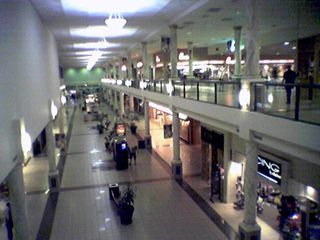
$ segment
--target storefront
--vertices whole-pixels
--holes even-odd
[[[211,130],[201,125],[202,156],[202,160],[201,175],[202,179],[206,180],[210,182],[210,197],[212,201],[216,197],[222,201],[224,201],[224,182],[225,178],[224,173],[224,135],[216,130]]]
[[[163,129],[163,137],[164,139],[171,138],[172,136],[172,113],[170,109],[157,104],[150,101],[149,106],[149,111],[150,119],[154,119],[158,121],[159,123],[159,127]],[[183,114],[179,113],[180,125],[180,138],[184,141],[189,144],[199,144],[200,142],[200,125],[199,121],[194,120]]]
[[[320,235],[319,197],[319,193],[312,187],[299,183],[290,176],[290,169],[294,167],[291,162],[273,154],[262,151],[260,151],[257,158],[258,170],[258,194],[266,205],[263,206],[266,211],[268,204],[277,208],[277,216],[273,217],[279,221],[277,221],[278,227],[284,237],[292,239],[319,239]],[[296,190],[299,186],[306,190],[297,194]],[[259,217],[266,220],[262,213]]]
[[[296,168],[293,162],[268,151],[259,149],[257,159],[257,173],[258,177],[257,184],[257,209],[258,217],[265,222],[275,230],[279,231],[280,234],[289,239],[319,239],[320,233],[319,194],[314,188],[303,184],[294,179],[292,172],[292,168]],[[236,170],[237,180],[235,185],[230,184],[226,187],[233,189],[235,198],[234,203],[234,208],[240,210],[244,208],[244,182],[245,154],[233,150],[231,165],[232,171]],[[227,177],[235,177],[233,173]]]

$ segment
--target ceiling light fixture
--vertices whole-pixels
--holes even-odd
[[[105,21],[106,24],[109,28],[118,30],[123,28],[127,22],[127,20],[122,17],[119,13],[112,13]]]
[[[137,68],[139,68],[139,69],[143,67],[143,64],[140,60],[137,64]]]
[[[87,70],[89,70],[90,71],[96,63],[100,57],[101,57],[102,53],[98,48],[97,50],[95,50],[88,62],[87,66]]]
[[[104,37],[102,40],[98,42],[98,45],[100,49],[107,48],[110,46],[109,42],[107,42],[107,41]]]
[[[127,68],[126,65],[122,65],[121,70],[125,72],[126,70],[127,72]]]

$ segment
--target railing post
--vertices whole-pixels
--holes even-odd
[[[199,102],[199,80],[197,83],[197,99]]]
[[[172,80],[172,88],[173,88],[172,92],[172,96],[175,96],[175,82],[176,81]]]
[[[154,92],[156,92],[156,81],[153,81],[153,84]]]
[[[241,105],[239,101],[239,97],[241,89],[242,88],[241,81],[239,81],[238,86],[239,84],[238,95],[237,93],[238,97],[237,95],[238,101],[238,108],[241,109]]]
[[[186,84],[184,80],[183,82],[183,98],[187,97],[186,96]]]
[[[295,120],[298,121],[299,119],[299,113],[300,97],[300,86],[298,85],[296,85],[296,91],[295,106]]]
[[[254,83],[254,104],[253,109],[256,113],[257,109],[257,85],[258,84]]]
[[[214,83],[214,103],[217,104],[217,83]]]
[[[162,84],[164,82],[160,81],[160,93],[163,93],[163,90],[162,87],[163,89]]]

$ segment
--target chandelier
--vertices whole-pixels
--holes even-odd
[[[122,16],[118,13],[113,13],[111,14],[110,14],[109,18],[106,19],[105,22],[108,27],[112,29],[120,29],[124,27],[127,22],[127,20],[122,17],[124,16]]]

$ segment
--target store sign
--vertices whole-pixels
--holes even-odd
[[[274,162],[262,156],[258,155],[258,174],[279,185],[281,185],[281,164]]]

